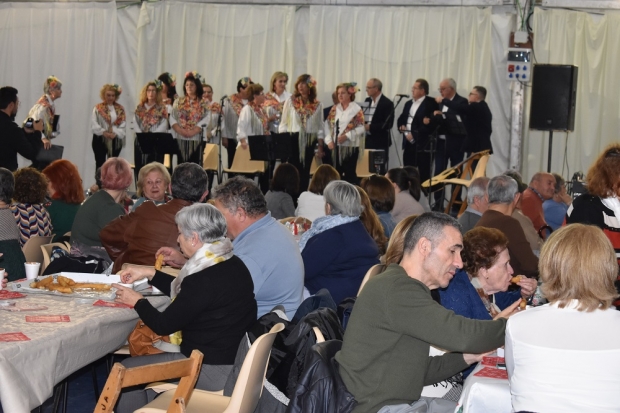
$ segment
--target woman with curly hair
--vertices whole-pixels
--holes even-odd
[[[100,91],[100,97],[103,101],[94,107],[91,118],[91,129],[93,134],[92,147],[95,156],[96,168],[101,167],[107,158],[116,157],[120,154],[125,136],[126,115],[124,107],[116,102],[122,92],[122,88],[116,84],[104,84]]]
[[[163,84],[158,78],[147,83],[140,92],[139,103],[135,111],[135,131],[138,133],[164,133],[169,130],[168,119],[168,112],[166,107],[163,103],[162,94]],[[164,157],[164,153],[159,151],[147,153],[141,147],[137,136],[134,143],[135,172],[138,174],[143,165],[152,162],[156,162],[163,163]]]
[[[77,168],[72,162],[64,159],[60,159],[53,162],[42,171],[43,175],[47,178],[47,194],[51,201],[47,206],[53,224],[55,235],[53,241],[56,242],[60,240],[64,234],[70,231],[77,213],[81,205],[85,198],[82,186],[82,181]]]
[[[11,206],[20,234],[20,244],[22,247],[31,236],[52,236],[52,222],[47,209],[43,206],[47,192],[47,181],[44,175],[40,172],[33,168],[23,168],[18,170],[14,173],[15,181],[15,189],[13,195],[13,202]]]
[[[369,234],[375,242],[382,256],[386,251],[388,241],[382,224],[378,216],[374,211],[369,197],[365,190],[356,185],[356,188],[360,194],[363,210],[360,216],[361,221]]]
[[[330,150],[335,150],[333,157],[336,169],[340,172],[344,180],[354,184],[358,184],[358,179],[356,173],[356,168],[358,160],[364,150],[364,139],[365,135],[364,120],[364,116],[361,108],[355,101],[355,94],[358,89],[355,82],[339,84],[336,89],[339,103],[333,106],[324,124],[325,142],[328,146]]]

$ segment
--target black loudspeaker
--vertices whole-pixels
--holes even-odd
[[[530,118],[529,128],[546,131],[573,131],[574,127],[577,83],[578,73],[578,67],[570,65],[535,64],[533,71],[533,80],[531,97]]]
[[[369,150],[369,171],[376,174],[381,175],[385,175],[387,171],[386,170],[386,155],[384,150]]]

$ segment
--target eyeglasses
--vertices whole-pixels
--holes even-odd
[[[368,86],[367,85],[366,90],[377,88],[377,86]]]

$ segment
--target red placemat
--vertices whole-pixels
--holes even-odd
[[[487,357],[483,357],[481,364],[485,366],[491,366],[495,367],[498,363],[505,363],[505,358],[501,357],[497,357],[485,356]]]
[[[110,307],[115,308],[134,308],[130,306],[125,304],[105,301],[100,299],[94,302],[93,305],[94,306]]]
[[[474,376],[481,377],[493,378],[498,379],[503,379],[507,380],[508,379],[508,375],[506,370],[493,368],[491,367],[485,367],[481,369],[481,370],[474,374]]]
[[[12,333],[4,333],[0,334],[0,342],[4,342],[23,341],[30,341],[30,338],[29,338],[21,332],[16,332]]]
[[[36,323],[45,322],[70,322],[70,317],[67,315],[45,315],[33,316],[27,315],[29,316],[25,316],[26,323],[27,322],[38,322]]]
[[[27,296],[25,295],[14,291],[10,291],[3,289],[4,290],[0,290],[0,300],[14,299],[19,298],[23,298]]]

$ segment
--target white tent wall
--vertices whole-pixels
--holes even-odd
[[[4,58],[0,64],[0,84],[18,87],[22,104],[17,118],[20,122],[40,95],[44,78],[52,73],[64,81],[62,98],[56,102],[62,133],[55,143],[65,146],[65,157],[78,165],[86,187],[93,183],[94,165],[91,144],[90,119],[92,108],[99,100],[99,88],[105,83],[118,83],[125,89],[119,101],[127,110],[127,141],[121,155],[133,163],[133,138],[131,122],[142,84],[166,70],[177,75],[179,93],[185,71],[198,70],[215,89],[215,98],[235,92],[235,84],[240,77],[248,75],[266,87],[273,71],[282,70],[290,74],[289,91],[299,73],[312,73],[318,80],[319,98],[328,106],[334,85],[342,81],[357,81],[361,90],[356,99],[363,100],[365,81],[372,76],[383,80],[385,94],[408,93],[415,79],[421,77],[429,80],[433,97],[441,78],[452,77],[457,81],[459,94],[466,96],[473,85],[482,85],[488,88],[488,102],[494,115],[492,140],[495,152],[488,167],[489,175],[497,174],[512,165],[519,166],[521,142],[511,142],[511,83],[505,80],[506,51],[515,16],[504,8],[453,7],[275,6],[164,1],[129,5],[125,3],[4,3],[0,5],[0,43]],[[576,127],[585,138],[574,143],[569,137],[569,170],[585,169],[605,144],[614,140],[618,121],[618,101],[610,94],[619,88],[584,87],[596,79],[615,82],[611,75],[618,72],[614,59],[600,57],[598,63],[590,62],[593,46],[603,56],[618,53],[617,15],[612,13],[595,24],[587,13],[558,10],[549,11],[537,10],[533,20],[538,62],[572,63],[581,66]],[[536,171],[546,168],[546,140],[540,132],[528,132],[524,115],[523,172],[526,180]],[[561,171],[565,148],[554,141],[553,170]],[[391,166],[398,166],[401,138],[397,133],[391,152]],[[586,28],[573,34],[570,18]],[[610,32],[603,41],[592,41],[591,37]],[[591,29],[605,23],[605,31]],[[581,69],[589,63],[591,70]],[[395,115],[402,111],[402,102]]]

